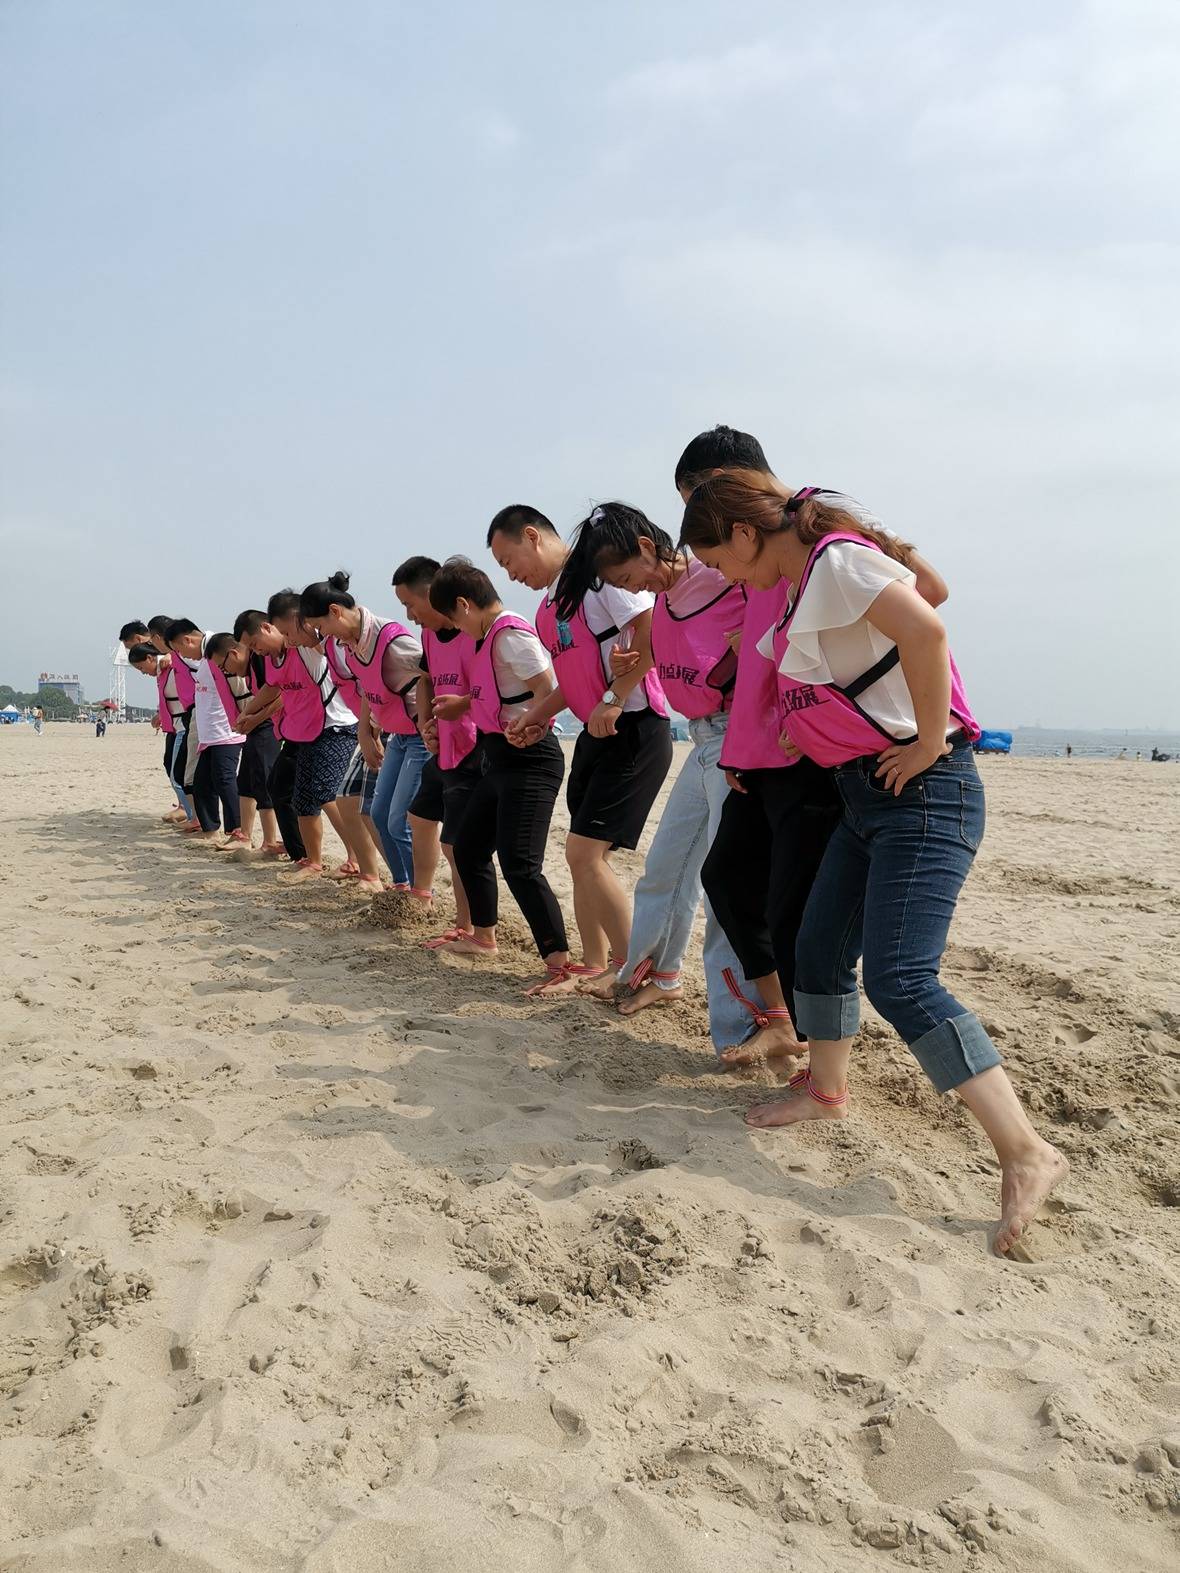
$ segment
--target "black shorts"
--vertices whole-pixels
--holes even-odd
[[[410,814],[422,819],[442,823],[441,841],[449,846],[453,845],[472,793],[485,771],[485,761],[482,743],[478,743],[471,753],[456,767],[448,771],[441,769],[435,756],[430,757],[423,768],[418,791],[409,809]]]
[[[593,840],[606,841],[614,848],[636,849],[650,812],[670,768],[673,753],[670,721],[648,709],[625,713],[617,720],[615,736],[597,739],[584,729],[577,738],[567,785],[567,798],[571,833]]]
[[[272,806],[268,782],[279,752],[280,742],[274,731],[272,722],[268,721],[247,733],[238,768],[238,790],[240,796],[252,798],[259,809],[268,809]]]

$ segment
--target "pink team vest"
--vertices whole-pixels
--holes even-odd
[[[492,657],[494,641],[500,632],[509,628],[517,628],[535,635],[535,629],[527,620],[510,611],[499,614],[482,640],[476,645],[469,671],[471,698],[470,717],[480,733],[502,733],[501,708],[504,703],[522,703],[533,696],[531,692],[504,696],[498,691]]]
[[[456,694],[467,695],[470,691],[470,669],[475,653],[474,643],[468,635],[460,632],[450,640],[442,641],[436,632],[424,628],[421,638],[428,671],[436,695]],[[455,721],[439,720],[437,724],[439,743],[438,765],[443,770],[455,769],[472,751],[477,741],[476,724],[469,712]]]
[[[385,650],[394,638],[409,636],[409,630],[395,620],[380,624],[372,656],[368,662],[362,661],[354,649],[345,646],[345,658],[360,691],[368,701],[370,711],[383,733],[413,735],[418,729],[407,708],[406,697],[416,686],[416,677],[399,692],[389,689],[382,676],[382,661]]]
[[[189,710],[195,705],[195,684],[193,672],[179,653],[174,651],[172,655],[172,670],[175,676],[175,684],[178,698],[185,712]]]
[[[652,619],[651,642],[659,681],[671,707],[689,719],[711,716],[725,707],[733,687],[730,682],[719,688],[711,685],[708,678],[731,651],[726,635],[742,625],[745,612],[745,596],[740,586],[729,586],[699,610],[679,617],[669,610],[667,592],[657,595]]]
[[[323,730],[325,718],[325,699],[320,685],[309,671],[297,648],[291,645],[277,661],[268,655],[263,658],[267,683],[282,691],[282,706],[273,719],[279,737],[292,742],[310,742],[318,738]]]
[[[227,718],[232,728],[242,706],[245,702],[246,696],[239,696],[234,693],[225,674],[220,667],[210,661],[208,664],[219,696]]]
[[[757,645],[769,628],[775,626],[782,617],[789,587],[784,580],[769,590],[747,589],[747,603],[738,655],[736,680],[726,736],[720,758],[721,768],[731,770],[778,769],[795,761],[787,759],[778,743],[776,730],[768,724],[768,718],[777,714],[779,705],[778,683],[774,667],[758,652]]]
[[[876,754],[889,745],[914,739],[893,737],[856,704],[858,696],[900,662],[896,647],[852,682],[839,688],[833,684],[810,684],[778,671],[789,644],[790,623],[804,594],[814,566],[827,547],[844,540],[879,551],[875,545],[852,533],[835,532],[821,539],[814,548],[805,567],[794,603],[776,626],[773,644],[779,699],[779,724],[798,749],[823,767],[837,766],[870,754]],[[958,722],[970,741],[981,735],[970,710],[952,657],[950,718]]]
[[[569,622],[558,619],[555,605],[547,596],[539,606],[536,616],[536,630],[551,658],[562,694],[570,710],[585,724],[607,690],[602,661],[602,645],[620,631],[615,627],[596,635],[591,629],[580,605]],[[653,667],[644,679],[643,688],[649,707],[659,716],[667,715],[663,692]]]
[[[359,685],[348,664],[346,649],[334,636],[328,636],[324,641],[323,650],[340,697],[355,716],[359,717],[361,712],[361,698]]]
[[[156,678],[158,693],[158,711],[161,727],[164,732],[170,734],[174,733],[176,729],[175,722],[169,709],[165,691],[169,670],[161,669],[156,672]]]

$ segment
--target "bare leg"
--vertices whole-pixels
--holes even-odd
[[[599,971],[605,970],[612,958],[626,957],[630,936],[630,906],[625,892],[610,863],[610,843],[571,833],[567,838],[566,857],[573,878],[575,914],[582,943],[584,965]]]
[[[240,801],[240,808],[241,828],[247,845],[252,845],[254,828],[256,820],[257,809],[256,800],[251,797],[241,796]]]
[[[263,841],[263,846],[273,846],[282,844],[276,815],[272,809],[260,809],[258,812],[262,827]]]
[[[375,823],[369,815],[362,813],[361,818],[361,824],[377,856],[377,865],[379,874],[384,864],[384,854],[379,832]]]
[[[346,858],[351,861],[355,861],[353,857],[353,849],[350,844],[347,830],[340,812],[338,799],[323,805],[323,814],[344,845]]]
[[[339,812],[343,829],[343,838],[348,849],[350,861],[359,871],[356,879],[351,882],[354,886],[371,894],[383,888],[379,866],[374,845],[363,825],[358,795],[336,799],[335,806]]]
[[[440,827],[438,822],[410,814],[406,817],[411,828],[413,868],[413,888],[417,891],[432,891],[439,861],[440,847]],[[426,909],[432,905],[431,899],[420,895],[418,899]]]
[[[821,1102],[810,1096],[805,1084],[793,1090],[787,1098],[753,1106],[746,1112],[745,1122],[753,1128],[768,1128],[792,1124],[805,1120],[845,1118],[847,1111],[846,1095],[848,1066],[853,1039],[831,1040],[812,1040],[809,1045],[810,1079],[820,1093],[832,1098],[845,1095],[844,1101],[834,1104]]]
[[[1030,1224],[1050,1192],[1067,1175],[1070,1166],[1064,1156],[1035,1132],[1002,1066],[994,1066],[957,1087],[957,1094],[981,1125],[995,1149],[1002,1171],[1001,1220],[993,1245],[997,1256],[1009,1252]]]
[[[742,1043],[724,1049],[719,1056],[723,1064],[734,1067],[746,1066],[773,1059],[799,1056],[806,1052],[806,1046],[799,1041],[790,1018],[778,973],[774,972],[751,981],[768,1010],[788,1012],[785,1016],[771,1019],[768,1025],[759,1028],[753,1036]]]
[[[300,835],[304,845],[306,858],[305,868],[310,873],[321,874],[323,870],[322,858],[323,852],[323,828],[321,815],[299,815],[298,820]]]

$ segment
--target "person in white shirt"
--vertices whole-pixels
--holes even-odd
[[[488,768],[471,794],[454,845],[455,859],[469,903],[473,934],[444,943],[439,949],[465,955],[495,955],[498,891],[493,854],[526,921],[550,979],[568,971],[569,955],[564,916],[542,869],[554,803],[564,775],[564,755],[548,727],[536,726],[510,737],[507,729],[536,700],[548,694],[555,685],[551,663],[543,645],[524,619],[505,611],[489,577],[464,558],[454,558],[443,564],[430,584],[430,605],[475,642],[468,695],[444,694],[434,698],[434,716],[449,722],[469,713],[480,731]]]
[[[536,627],[554,665],[559,686],[524,709],[508,728],[509,737],[525,735],[532,726],[546,726],[566,707],[585,723],[576,743],[565,791],[571,822],[564,853],[573,879],[575,912],[584,959],[538,985],[538,994],[568,993],[597,979],[615,978],[627,955],[631,929],[631,902],[610,861],[616,848],[635,850],[672,761],[671,729],[660,688],[652,672],[650,630],[653,595],[604,585],[578,542],[615,513],[644,517],[621,503],[599,506],[579,527],[572,547],[564,542],[549,519],[531,506],[516,503],[495,514],[488,531],[488,548],[510,579],[545,594],[536,616]],[[641,657],[625,678],[612,679],[611,650],[627,646]]]

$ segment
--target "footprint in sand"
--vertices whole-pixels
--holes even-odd
[[[1083,1046],[1097,1036],[1097,1030],[1081,1024],[1065,1024],[1054,1028],[1054,1041],[1064,1047],[1075,1048]]]

